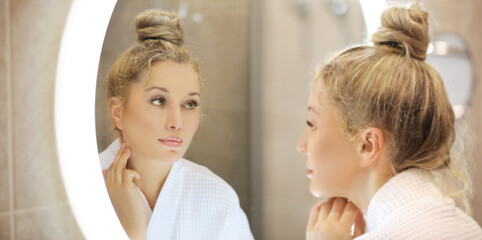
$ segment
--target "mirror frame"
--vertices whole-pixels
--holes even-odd
[[[61,175],[69,203],[79,227],[86,239],[128,239],[127,235],[122,227],[110,200],[101,171],[98,154],[96,134],[95,115],[95,98],[98,67],[103,43],[108,25],[117,0],[73,0],[63,32],[57,64],[54,104],[54,112],[56,145]]]

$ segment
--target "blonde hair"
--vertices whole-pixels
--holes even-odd
[[[201,80],[199,66],[189,51],[182,46],[184,42],[185,38],[184,32],[180,22],[179,16],[175,13],[171,13],[159,10],[151,9],[138,14],[135,20],[135,24],[138,37],[137,41],[118,58],[111,69],[108,76],[107,98],[116,97],[120,99],[123,107],[128,100],[129,93],[132,85],[139,83],[143,74],[150,71],[150,67],[157,62],[170,61],[182,64],[190,64],[198,75],[200,82]],[[112,122],[112,129],[116,131],[120,137],[122,137],[121,130]]]
[[[337,110],[347,139],[352,140],[362,130],[369,127],[376,127],[382,131],[390,149],[393,170],[395,174],[411,168],[423,169],[430,173],[444,194],[453,198],[459,207],[471,214],[469,199],[471,192],[471,182],[464,159],[455,159],[451,152],[451,148],[456,138],[454,113],[441,78],[435,69],[424,61],[430,40],[428,32],[428,13],[416,3],[407,8],[393,6],[385,10],[381,16],[381,25],[378,30],[371,38],[374,45],[354,47],[344,51],[332,59],[320,69],[315,79],[314,86],[323,80],[324,91]]]

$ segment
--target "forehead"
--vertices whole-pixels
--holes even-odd
[[[315,80],[311,90],[310,92],[310,96],[308,102],[308,103],[309,110],[312,109],[316,111],[317,109],[326,107],[326,92],[323,85],[321,80]]]
[[[170,61],[164,61],[155,63],[143,74],[142,79],[143,86],[147,88],[154,86],[162,85],[167,88],[180,89],[186,89],[190,91],[199,89],[199,77],[197,73],[190,64],[184,63],[177,63]]]

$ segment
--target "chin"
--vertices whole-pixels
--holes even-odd
[[[327,199],[332,197],[336,195],[332,193],[323,189],[318,186],[314,186],[312,181],[310,184],[310,185],[309,189],[312,195],[317,198],[323,199]]]
[[[313,186],[313,184],[311,181],[309,188],[310,191],[312,195],[318,198],[320,198],[321,195],[322,197],[321,191],[318,191],[320,190],[316,188],[318,187]]]
[[[179,149],[180,150],[171,150],[163,151],[157,154],[157,159],[160,159],[167,162],[174,162],[180,159],[181,159],[184,154],[184,152]]]

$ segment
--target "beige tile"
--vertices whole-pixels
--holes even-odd
[[[211,15],[204,15],[202,22],[198,23],[190,21],[185,21],[183,25],[185,29],[187,37],[186,46],[192,49],[193,53],[199,59],[199,63],[204,84],[202,90],[203,100],[230,104],[230,107],[235,108],[246,109],[248,104],[249,70],[249,19],[247,14],[213,14]]]
[[[80,239],[84,239],[82,233],[80,232],[68,206],[63,204],[52,206],[42,209],[24,211],[15,215],[15,234],[17,240],[24,240],[36,239],[40,240],[44,239],[55,240],[53,239],[63,240],[67,239],[71,240]]]
[[[188,9],[188,13],[190,12],[194,12],[197,10],[202,9],[205,11],[227,12],[239,10],[244,10],[249,8],[250,0],[168,0],[167,8],[172,9],[178,9],[181,3],[186,4]]]
[[[36,1],[19,1],[11,1],[12,72],[13,104],[13,140],[15,164],[15,208],[24,208],[62,202],[65,200],[65,194],[62,186],[56,153],[54,134],[53,112],[54,88],[56,64],[61,36],[71,1],[58,1],[54,0]]]
[[[10,234],[11,229],[10,224],[10,216],[8,215],[2,215],[4,214],[0,215],[0,239],[4,239],[6,240],[11,238]]]
[[[248,119],[247,110],[242,111],[235,109],[213,106],[203,110],[205,116],[202,118],[200,126],[185,156],[188,159],[207,167],[229,183],[236,191],[240,199],[241,205],[246,211],[249,206],[249,177],[249,161],[248,130]]]
[[[8,134],[8,119],[10,116],[8,115],[7,108],[9,101],[7,98],[7,66],[7,61],[10,59],[7,55],[7,41],[8,35],[6,31],[6,10],[3,0],[0,4],[0,192],[2,193],[0,196],[0,211],[8,210],[10,202],[9,199],[10,195],[9,178],[8,153],[9,149],[8,145],[8,141],[10,141]]]

